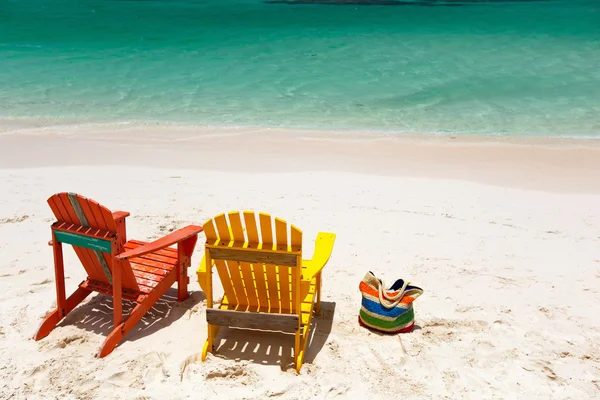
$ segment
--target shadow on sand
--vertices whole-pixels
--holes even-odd
[[[294,347],[294,335],[276,332],[259,331],[222,327],[216,339],[214,355],[230,360],[244,360],[263,365],[279,365],[282,370],[294,367],[293,353]],[[314,315],[312,319],[308,342],[304,359],[304,363],[312,363],[319,352],[323,347],[331,331],[336,303],[322,301],[321,306],[321,311],[319,315]]]
[[[170,325],[184,315],[188,310],[205,299],[205,294],[201,292],[190,292],[189,298],[179,304],[177,300],[177,289],[171,287],[142,318],[120,343],[137,340],[153,333]],[[87,331],[96,333],[105,337],[114,329],[113,318],[113,298],[102,294],[92,295],[91,300],[71,311],[58,326],[67,326],[72,325]],[[131,310],[136,306],[135,302],[123,300],[123,316],[126,317]]]

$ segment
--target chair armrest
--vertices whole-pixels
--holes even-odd
[[[201,226],[190,225],[188,226],[173,232],[155,241],[136,248],[118,255],[116,259],[125,260],[134,257],[138,257],[165,248],[194,236],[203,231]]]
[[[302,264],[303,270],[301,279],[310,281],[322,270],[328,261],[332,253],[336,236],[334,233],[320,232],[317,237],[315,244],[315,248],[313,256],[311,260],[302,260]]]
[[[118,220],[128,217],[131,214],[128,212],[121,211],[117,211],[112,213],[114,220],[118,222]]]

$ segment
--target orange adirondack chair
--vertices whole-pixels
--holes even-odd
[[[55,273],[57,300],[57,308],[46,316],[34,337],[35,341],[46,337],[57,324],[92,292],[97,292],[114,297],[114,329],[107,337],[96,356],[101,357],[108,355],[141,318],[174,283],[178,283],[178,300],[183,302],[188,296],[187,286],[189,282],[186,269],[191,265],[191,256],[197,241],[197,235],[204,229],[200,226],[191,225],[171,233],[151,243],[134,240],[127,241],[125,219],[130,213],[119,211],[114,213],[96,202],[77,194],[62,192],[49,197],[48,202],[57,220],[51,225]],[[66,299],[62,243],[71,245],[88,275],[71,296]],[[122,298],[138,303],[126,318],[122,317]],[[176,244],[177,248],[169,247]]]

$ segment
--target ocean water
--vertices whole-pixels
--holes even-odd
[[[89,121],[164,121],[194,124],[364,130],[398,133],[440,133],[488,135],[600,137],[600,0],[528,1],[258,0],[0,0],[0,121],[18,118]]]

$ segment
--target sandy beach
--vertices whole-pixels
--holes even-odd
[[[174,125],[92,125],[0,128],[0,353],[0,398],[5,399],[218,399],[396,398],[435,399],[588,399],[600,397],[600,145],[599,140],[475,138],[444,136],[394,137],[378,134],[193,127]],[[304,250],[310,258],[318,231],[336,232],[337,239],[333,254],[323,273],[323,312],[315,319],[304,367],[298,376],[292,365],[293,338],[282,334],[227,330],[220,335],[218,350],[203,363],[198,359],[206,336],[206,302],[194,274],[201,260],[204,238],[201,234],[189,269],[191,297],[178,305],[174,287],[109,356],[101,360],[93,356],[112,326],[111,298],[96,294],[71,313],[49,336],[37,342],[31,339],[44,315],[56,304],[49,228],[54,219],[45,199],[60,191],[78,192],[112,209],[129,211],[128,237],[151,241],[173,230],[233,210],[261,210],[283,218],[304,230]],[[425,290],[415,303],[416,330],[409,334],[382,336],[358,326],[360,303],[359,281],[369,269],[389,283],[402,277]],[[72,250],[65,250],[67,289],[69,293],[86,277]]]

